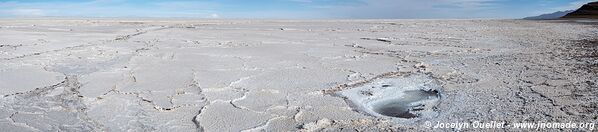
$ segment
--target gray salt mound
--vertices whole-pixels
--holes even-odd
[[[392,118],[398,120],[402,120],[416,118],[432,118],[438,115],[438,112],[435,107],[440,103],[442,86],[435,80],[425,75],[412,75],[407,77],[389,78],[376,80],[370,83],[358,87],[337,92],[341,96],[345,97],[347,101],[355,108],[360,111],[373,116],[387,118]]]

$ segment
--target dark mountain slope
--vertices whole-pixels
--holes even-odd
[[[598,2],[591,2],[589,3],[584,5],[580,8],[573,12],[569,13],[561,18],[581,18],[594,19],[598,19]]]

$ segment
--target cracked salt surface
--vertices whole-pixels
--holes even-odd
[[[591,63],[570,58],[587,50],[569,49],[568,40],[577,40],[579,36],[597,30],[580,24],[548,23],[532,21],[498,20],[419,21],[407,20],[392,20],[388,22],[367,21],[248,21],[244,20],[208,21],[180,21],[66,20],[0,20],[2,27],[25,25],[21,27],[0,29],[0,99],[0,130],[5,131],[278,131],[430,131],[416,123],[423,121],[442,122],[493,121],[498,119],[512,122],[545,120],[590,122],[598,118],[596,107],[596,74],[588,74],[587,68],[578,69],[577,64]],[[329,96],[332,92],[347,98]]]
[[[432,118],[438,115],[436,107],[440,102],[441,96],[441,86],[437,81],[426,75],[412,75],[403,77],[379,79],[372,82],[358,87],[337,92],[340,95],[346,98],[347,102],[358,110],[372,116],[387,118],[391,118],[400,121],[407,119],[421,119]]]

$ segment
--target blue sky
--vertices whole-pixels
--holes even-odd
[[[594,0],[0,0],[0,17],[6,18],[17,17],[136,17],[179,17],[208,18],[259,19],[263,18],[268,19],[365,19],[439,19],[486,18],[518,18],[565,10],[575,9],[583,4]]]

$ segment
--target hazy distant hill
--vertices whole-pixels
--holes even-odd
[[[598,19],[598,2],[591,2],[589,3],[584,5],[580,8],[573,12],[569,13],[561,18],[585,18]]]
[[[569,10],[565,11],[558,11],[553,13],[538,15],[540,16],[527,17],[522,19],[531,20],[545,20],[554,19],[558,19],[568,14],[569,13],[574,12],[574,10]]]

